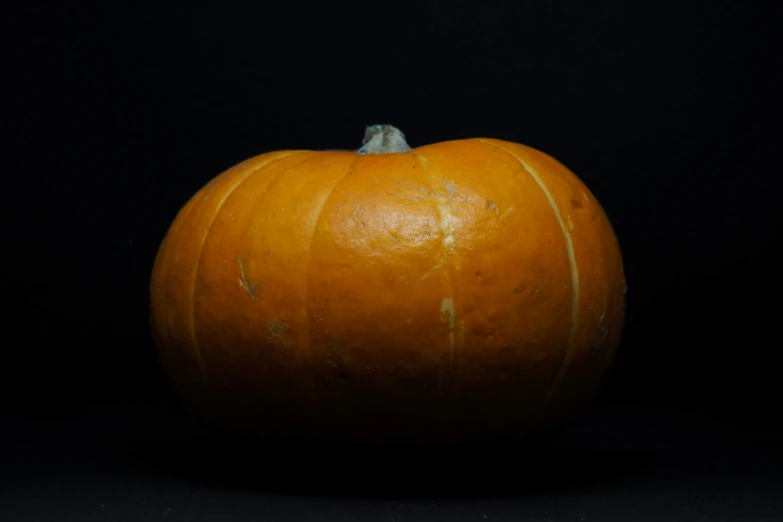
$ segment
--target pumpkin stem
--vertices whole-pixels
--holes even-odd
[[[380,124],[378,125],[371,125],[366,128],[362,146],[358,151],[359,154],[378,154],[407,152],[412,149],[406,142],[404,134],[394,126],[386,124]]]

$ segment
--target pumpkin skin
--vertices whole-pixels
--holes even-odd
[[[572,172],[548,155],[530,147],[496,139],[455,140],[410,149],[397,129],[383,126],[369,133],[361,151],[276,151],[253,157],[226,171],[202,188],[179,212],[160,246],[151,277],[151,327],[162,361],[176,389],[191,408],[210,420],[253,432],[375,438],[406,437],[417,440],[524,434],[567,419],[584,408],[595,395],[618,346],[624,319],[626,285],[619,243],[599,202]],[[389,147],[371,148],[380,136]]]

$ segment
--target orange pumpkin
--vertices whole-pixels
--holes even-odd
[[[370,127],[360,151],[280,151],[258,155],[224,172],[200,190],[178,214],[159,249],[151,280],[151,326],[164,364],[177,390],[192,408],[215,421],[264,433],[307,433],[325,436],[405,436],[434,439],[523,433],[571,417],[593,398],[619,343],[624,317],[625,279],[617,238],[599,202],[576,176],[552,157],[524,145],[493,139],[464,139],[410,149],[399,130],[387,125]]]

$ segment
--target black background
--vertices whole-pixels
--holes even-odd
[[[58,6],[34,2],[6,17],[4,118],[6,148],[3,293],[6,301],[2,372],[2,409],[12,425],[10,440],[27,442],[12,461],[28,468],[36,457],[41,477],[57,447],[73,456],[57,473],[85,465],[78,457],[99,440],[156,440],[162,430],[145,428],[180,414],[159,368],[148,325],[148,281],[157,247],[177,211],[191,195],[219,172],[252,155],[285,148],[358,148],[367,123],[391,123],[401,128],[413,146],[466,137],[491,137],[524,143],[553,155],[581,177],[603,205],[616,230],[623,251],[629,289],[626,329],[616,362],[594,410],[575,428],[570,443],[608,447],[653,447],[670,452],[716,446],[724,456],[739,447],[770,452],[779,447],[780,349],[776,208],[781,193],[772,187],[781,163],[780,101],[779,6],[772,2],[476,2],[424,0],[417,3],[287,3],[235,5],[201,2],[82,3]],[[358,516],[357,504],[346,503],[344,517]],[[426,514],[389,511],[398,520]],[[146,477],[163,471],[150,465]],[[14,503],[19,519],[28,513]],[[96,501],[82,492],[92,510]]]

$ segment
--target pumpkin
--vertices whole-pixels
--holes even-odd
[[[563,421],[584,410],[598,390],[618,346],[624,319],[626,285],[618,240],[598,200],[574,174],[552,157],[528,146],[496,139],[458,139],[411,149],[399,129],[386,125],[370,126],[359,151],[284,150],[257,155],[222,173],[200,190],[177,214],[158,251],[151,279],[151,326],[166,372],[186,403],[203,416],[226,426],[260,433],[307,434],[328,437],[407,437],[436,440],[499,435],[521,435]]]

